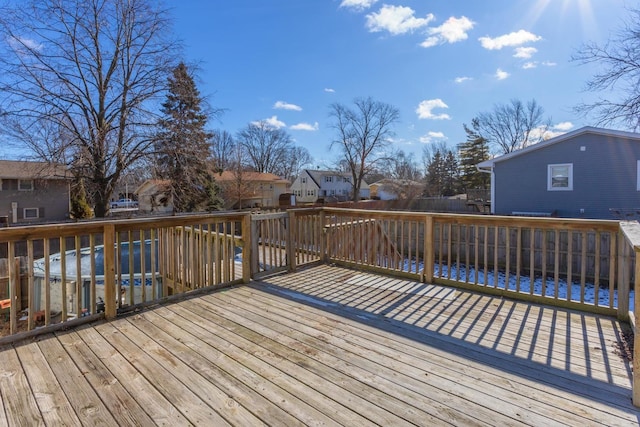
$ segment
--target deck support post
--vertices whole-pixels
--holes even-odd
[[[634,317],[635,321],[634,342],[633,367],[633,381],[632,385],[633,401],[634,406],[640,407],[640,332],[638,329],[638,325],[640,325],[640,248],[634,245],[635,259],[634,295]]]
[[[631,255],[630,257],[631,246],[626,241],[622,231],[617,234],[618,239],[617,260],[618,274],[617,278],[618,300],[618,311],[617,316],[618,320],[626,322],[630,321],[629,302],[631,262]]]
[[[425,283],[433,283],[434,267],[434,247],[435,243],[434,236],[434,220],[433,215],[427,214],[425,221],[424,243],[423,272],[422,281]]]
[[[117,313],[116,310],[117,305],[116,286],[115,254],[116,250],[115,241],[115,226],[113,223],[109,223],[104,226],[103,234],[104,250],[104,291],[105,297],[104,301],[105,305],[105,315],[106,319],[111,319],[115,318]]]
[[[242,250],[242,279],[245,284],[249,283],[252,277],[252,257],[257,257],[258,253],[253,251],[254,223],[251,219],[251,214],[247,213],[243,218],[242,225],[242,239],[243,243]]]
[[[325,226],[326,216],[324,208],[321,208],[319,215],[319,232],[320,254],[320,258],[323,263],[327,264],[329,259],[327,249],[327,237],[326,230]]]
[[[289,225],[287,231],[286,253],[288,268],[288,272],[296,272],[296,244],[295,240],[296,236],[296,227],[297,229],[295,210],[287,210],[288,216]]]

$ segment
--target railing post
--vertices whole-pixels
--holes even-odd
[[[640,260],[640,248],[634,246],[635,260],[634,294],[634,316],[636,329],[634,332],[634,343],[633,366],[633,405],[640,408],[640,334],[638,330],[638,326],[640,323]]]
[[[288,215],[289,219],[289,224],[287,232],[286,252],[288,268],[288,272],[294,272],[296,269],[296,237],[297,237],[295,232],[296,228],[296,220],[295,211],[291,210],[287,210]]]
[[[255,274],[260,272],[259,265],[259,260],[260,254],[259,247],[258,224],[259,220],[254,220],[251,214],[249,214],[250,222],[250,236],[248,244],[249,246],[249,271],[252,278]]]
[[[320,248],[320,258],[323,263],[328,263],[327,242],[327,235],[325,231],[325,226],[326,214],[324,208],[321,208],[319,218],[320,225],[319,223],[320,230],[319,228]]]
[[[617,317],[620,321],[627,322],[630,320],[629,305],[630,267],[631,269],[630,260],[630,247],[621,229],[618,233],[618,251],[617,255],[618,277],[617,287],[618,293],[618,308]]]
[[[108,320],[116,317],[117,298],[115,290],[116,286],[115,253],[115,228],[114,224],[105,224],[103,231],[104,253],[104,290],[105,316]]]
[[[434,272],[434,220],[433,215],[427,214],[425,220],[424,250],[423,282],[432,284]]]
[[[252,265],[252,257],[259,255],[253,251],[253,222],[251,219],[251,213],[247,213],[243,218],[242,227],[242,237],[243,241],[242,256],[242,273],[243,283],[247,284],[251,281],[252,275],[251,267]]]
[[[17,315],[20,309],[19,305],[20,301],[19,288],[20,290],[19,265],[16,269],[14,242],[10,241],[8,243],[8,261],[7,259],[9,281],[10,285],[9,287],[10,309],[10,333],[14,335],[17,331]]]

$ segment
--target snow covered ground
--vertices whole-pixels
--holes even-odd
[[[554,278],[549,276],[545,282],[542,277],[536,277],[532,284],[528,275],[520,276],[519,292],[529,294],[533,285],[533,295],[541,295],[554,298],[556,294],[556,286]],[[467,268],[463,265],[458,269],[455,264],[449,269],[445,264],[441,267],[436,262],[434,269],[434,276],[445,278],[449,277],[453,280],[471,283],[475,282],[476,270],[472,267]],[[496,282],[496,288],[517,292],[516,274],[510,274],[508,284],[504,272],[498,272],[497,283],[494,279],[494,272],[478,271],[478,284],[493,287]],[[580,302],[581,284],[573,282],[569,284],[563,279],[559,279],[557,289],[557,297],[560,299]],[[614,308],[618,306],[618,297],[616,288],[611,293],[608,287],[600,286],[597,292],[598,305],[608,307],[612,299]],[[596,294],[596,288],[593,283],[585,283],[584,298],[584,303],[595,304]],[[416,266],[415,262],[405,262],[405,271],[422,271],[422,264]],[[634,293],[631,289],[629,308],[633,311]]]

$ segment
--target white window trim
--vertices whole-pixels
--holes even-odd
[[[23,219],[28,220],[32,220],[39,219],[39,210],[40,209],[31,207],[32,208],[23,208]],[[27,216],[27,211],[35,211],[35,216]]]
[[[549,164],[547,171],[547,191],[573,191],[573,163],[564,163],[562,164]],[[552,187],[552,171],[554,167],[568,167],[568,187]]]
[[[33,191],[35,186],[34,184],[34,180],[32,179],[24,179],[26,180],[19,179],[18,182],[18,190],[21,191]],[[21,188],[21,184],[24,182],[30,182],[30,188],[26,189],[25,188]]]

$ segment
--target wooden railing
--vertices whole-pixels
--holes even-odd
[[[153,303],[202,288],[250,281],[249,257],[250,233],[249,215],[243,214],[215,214],[156,218],[8,228],[0,229],[0,259],[6,259],[6,279],[0,278],[0,284],[8,288],[0,310],[1,335],[13,335],[38,328],[77,322],[101,316],[114,317],[117,313],[142,304]]]
[[[622,285],[617,271],[618,263],[619,222],[614,221],[578,220],[422,213],[371,211],[325,208],[326,257],[329,261],[428,282],[449,285],[489,293],[609,315],[617,315],[625,321],[628,316],[629,287]]]
[[[637,289],[639,279],[640,223],[628,222],[406,212],[371,211],[334,208],[313,208],[266,214],[228,213],[6,228],[0,230],[0,268],[0,335],[30,334],[105,316],[110,318],[144,304],[156,303],[205,288],[248,282],[254,278],[314,263],[329,262],[432,283],[447,285],[536,302],[609,315],[637,324],[640,299],[634,292],[635,301],[630,316],[630,294]],[[636,333],[634,363],[634,403],[640,402],[640,342]]]

